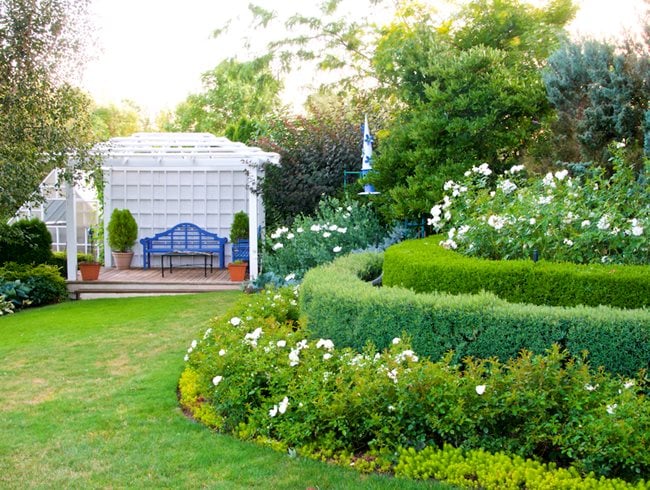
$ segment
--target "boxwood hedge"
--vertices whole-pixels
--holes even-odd
[[[489,291],[501,298],[513,303],[530,303],[538,305],[565,306],[585,305],[590,306],[602,305],[632,309],[650,306],[650,266],[601,265],[597,264],[585,265],[541,261],[537,262],[520,260],[497,261],[468,257],[439,246],[440,236],[425,239],[405,241],[388,249],[385,256],[383,281],[385,285],[406,287],[417,292],[441,291],[456,294]]]
[[[376,288],[359,278],[359,273],[377,269],[382,259],[382,254],[364,253],[343,257],[330,264],[310,270],[305,276],[300,293],[301,309],[314,335],[332,339],[336,345],[362,349],[369,339],[380,349],[386,348],[394,338],[405,334],[411,337],[414,350],[435,360],[450,350],[454,350],[456,361],[468,356],[483,358],[495,356],[502,360],[515,357],[523,349],[541,354],[554,343],[564,347],[574,356],[588,350],[587,358],[592,366],[604,366],[608,371],[632,376],[650,364],[650,313],[647,309],[625,310],[607,307],[557,307],[510,303],[486,292],[458,295],[437,292],[420,294],[400,287]]]

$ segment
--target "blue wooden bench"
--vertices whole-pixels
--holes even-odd
[[[232,244],[232,257],[233,261],[239,260],[247,262],[249,261],[249,240],[242,239]]]
[[[170,256],[170,271],[171,269],[171,256],[175,254],[180,255],[192,255],[205,256],[219,254],[219,268],[224,269],[225,253],[225,245],[228,240],[205,230],[192,223],[181,223],[165,231],[156,234],[152,237],[141,238],[140,242],[143,247],[143,268],[148,269],[151,265],[151,254],[159,254],[163,256]],[[161,257],[161,264],[164,272],[163,257]]]

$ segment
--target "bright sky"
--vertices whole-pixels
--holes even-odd
[[[247,2],[235,0],[106,0],[94,0],[91,9],[97,45],[95,57],[88,65],[81,84],[99,104],[118,103],[125,99],[133,100],[147,113],[153,115],[161,110],[174,108],[190,94],[201,90],[201,74],[213,68],[225,58],[246,54],[242,39],[246,35],[253,37],[261,51],[267,40],[285,37],[285,32],[247,32],[248,24],[243,20],[225,37],[213,39],[211,33],[230,18],[247,19]],[[579,0],[581,9],[572,28],[573,32],[599,37],[615,37],[624,29],[638,28],[643,0]],[[259,0],[254,3],[287,15],[297,10],[314,9],[321,0],[304,0],[300,3],[283,0]],[[288,95],[298,93],[301,80],[286,81]],[[347,0],[343,3],[355,4],[354,0]],[[435,5],[437,0],[427,0]]]

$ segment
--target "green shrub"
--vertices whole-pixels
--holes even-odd
[[[231,227],[230,234],[230,239],[231,243],[235,244],[239,240],[249,240],[249,219],[248,214],[244,211],[240,211],[235,213]]]
[[[50,259],[49,264],[55,266],[59,270],[62,277],[67,278],[67,253],[64,251],[56,251],[52,253],[52,258]]]
[[[2,238],[0,238],[0,264],[8,262],[13,262],[25,264],[40,264],[47,263],[51,260],[52,254],[51,248],[52,244],[52,239],[45,223],[37,218],[32,219],[23,219],[17,221],[11,225],[4,225],[0,231]]]
[[[6,312],[11,312],[29,305],[31,302],[29,298],[30,288],[19,280],[16,280],[3,282],[2,278],[0,278],[0,310],[4,310]]]
[[[22,231],[7,223],[0,222],[0,265],[13,260],[14,250],[17,249],[24,240],[24,237]]]
[[[602,305],[623,308],[641,308],[650,306],[650,266],[634,266],[594,264],[584,265],[526,260],[503,260],[497,261],[467,257],[439,245],[440,237],[435,236],[420,240],[411,240],[390,247],[385,254],[383,283],[389,286],[400,286],[419,292],[430,292],[437,291],[455,294],[477,293],[485,289],[510,302],[553,306]]]
[[[620,489],[643,489],[648,488],[647,482],[641,481],[636,484],[631,484],[623,480],[598,478],[590,474],[583,478],[574,468],[558,468],[552,464],[545,464],[532,460],[506,454],[501,452],[493,454],[480,449],[466,451],[446,445],[443,449],[428,447],[419,452],[412,448],[400,450],[399,461],[395,469],[396,477],[425,480],[430,479],[441,480],[465,488],[479,488],[487,490],[518,490],[522,488],[545,488],[575,490],[585,490],[597,488]]]
[[[357,277],[358,272],[377,260],[375,254],[353,254],[307,272],[301,288],[300,302],[310,329],[316,335],[332,339],[339,345],[360,349],[370,340],[379,348],[386,348],[393,337],[403,331],[411,337],[416,351],[437,360],[449,350],[454,350],[456,361],[468,356],[483,358],[495,356],[502,360],[514,358],[523,348],[541,354],[555,342],[576,356],[584,350],[589,351],[588,361],[595,366],[602,366],[610,372],[631,376],[650,364],[650,312],[646,310],[622,310],[606,307],[556,307],[509,303],[489,293],[470,295],[453,295],[445,293],[418,294],[402,288],[375,288]]]
[[[138,231],[137,224],[129,209],[114,209],[111,215],[108,226],[108,242],[111,249],[116,252],[127,252],[131,250],[136,242]]]
[[[583,359],[572,359],[556,346],[540,356],[525,352],[518,358],[508,361],[463,359],[463,365],[453,362],[451,354],[435,362],[418,356],[407,338],[392,338],[388,348],[379,353],[369,344],[362,350],[335,347],[331,339],[315,338],[298,318],[294,289],[287,288],[245,297],[223,317],[217,319],[189,345],[179,386],[182,405],[217,430],[284,450],[291,448],[298,454],[343,463],[364,470],[390,470],[399,447],[423,448],[448,444],[467,450],[478,449],[501,451],[575,468],[574,473],[624,477],[632,481],[649,474],[650,455],[646,448],[650,425],[650,402],[647,398],[648,382],[643,373],[634,379],[619,379],[602,370],[591,371]]]
[[[318,265],[329,262],[335,258],[351,251],[380,243],[386,234],[371,206],[352,202],[343,202],[333,198],[321,200],[315,217],[298,216],[290,227],[281,227],[268,235],[265,242],[263,268],[265,273],[271,273],[280,278],[301,279],[306,271]]]
[[[62,302],[67,298],[67,292],[66,281],[60,274],[59,270],[55,266],[42,264],[36,266],[25,264],[8,263],[0,267],[0,279],[7,281],[12,281],[19,280],[29,288],[29,299],[33,306],[38,306]]]

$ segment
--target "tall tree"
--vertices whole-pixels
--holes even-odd
[[[261,119],[280,107],[279,93],[283,85],[274,74],[270,66],[271,56],[264,56],[251,61],[243,62],[232,59],[225,60],[212,70],[203,74],[204,91],[198,94],[193,94],[177,107],[173,120],[167,129],[175,131],[189,131],[210,132],[217,135],[223,135],[228,125],[236,122],[242,117]]]
[[[350,4],[339,0],[328,0],[319,3],[315,13],[305,13],[306,9],[303,4],[300,11],[281,19],[276,11],[267,10],[257,4],[249,4],[249,9],[252,15],[251,32],[257,32],[261,29],[267,29],[285,33],[284,37],[272,40],[267,46],[267,51],[280,65],[283,70],[289,72],[302,69],[306,65],[322,71],[334,73],[335,83],[348,89],[356,88],[360,79],[374,78],[371,64],[373,48],[378,37],[377,27],[371,19],[376,16],[376,10],[391,2],[384,0],[364,0],[353,2],[354,16],[348,8]],[[215,32],[219,35],[228,30],[227,26]]]
[[[472,0],[455,16],[438,24],[430,17],[407,23],[402,18],[386,28],[376,51],[374,61],[378,75],[401,99],[404,107],[380,142],[374,172],[369,179],[382,194],[377,200],[385,215],[391,218],[416,218],[427,212],[433,203],[440,199],[444,181],[459,177],[468,167],[485,162],[498,169],[511,165],[539,129],[539,123],[550,111],[539,70],[548,55],[564,37],[563,27],[576,11],[570,0],[552,0],[540,8],[515,0]]]
[[[609,160],[608,145],[613,141],[625,141],[629,149],[634,149],[639,156],[643,149],[647,130],[646,121],[650,97],[650,51],[647,44],[629,42],[620,48],[605,42],[587,40],[573,43],[568,43],[551,55],[547,69],[543,72],[549,101],[557,111],[556,127],[562,128],[566,138],[565,145],[573,150],[572,158],[595,161],[604,164]]]
[[[135,132],[148,130],[150,126],[148,118],[144,117],[141,109],[135,102],[128,100],[124,100],[120,106],[113,104],[95,107],[92,111],[92,115],[93,131],[96,139],[100,141],[104,141],[116,136],[129,136]]]
[[[91,148],[92,142],[89,113],[90,100],[70,83],[73,74],[78,72],[83,61],[83,34],[87,0],[0,0],[0,220],[9,217],[26,201],[32,197],[43,177],[54,167],[66,168],[69,157],[73,157],[77,168],[92,164]]]

